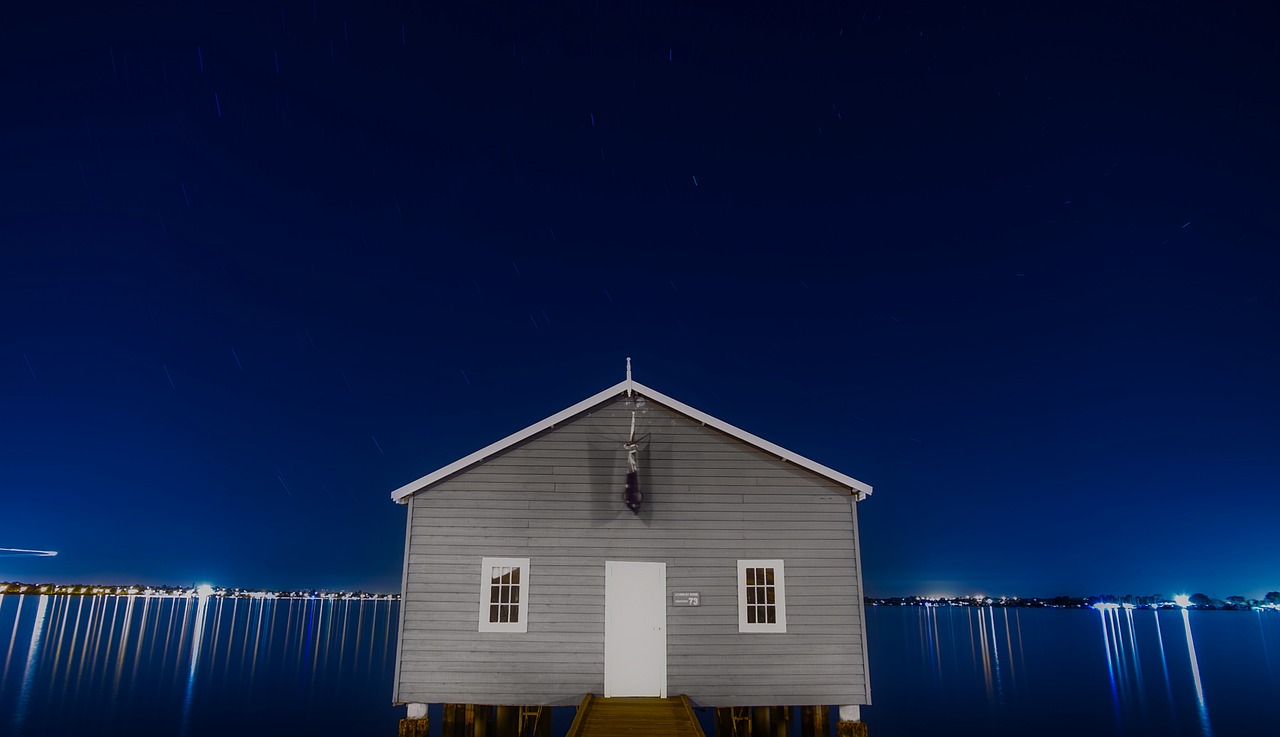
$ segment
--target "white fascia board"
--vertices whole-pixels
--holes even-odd
[[[632,383],[625,380],[549,417],[485,447],[454,462],[432,473],[420,478],[393,491],[391,495],[392,501],[404,504],[409,496],[455,473],[522,441],[626,391]]]
[[[393,491],[390,497],[397,503],[405,503],[408,497],[451,475],[621,394],[633,392],[651,399],[705,425],[718,430],[776,456],[782,460],[804,468],[847,487],[859,502],[872,493],[872,487],[867,484],[749,433],[645,386],[629,378],[551,416]]]
[[[872,493],[872,486],[811,460],[693,408],[637,382],[632,382],[634,391],[704,424],[759,448],[778,457],[782,460],[807,469],[849,488],[859,501]]]

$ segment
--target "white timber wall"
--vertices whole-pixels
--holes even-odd
[[[704,706],[867,703],[862,603],[849,491],[824,478],[783,461],[646,399],[619,397],[418,493],[413,500],[395,700],[405,703],[574,704],[586,693],[603,693],[605,560],[666,562],[668,693],[685,695]],[[528,633],[478,633],[480,559],[485,556],[530,558]],[[787,621],[785,634],[738,633],[737,559],[784,559]],[[623,443],[628,439],[633,407],[642,444],[639,460],[644,509],[636,516],[621,501],[627,465]],[[699,591],[700,607],[671,607],[671,591]]]

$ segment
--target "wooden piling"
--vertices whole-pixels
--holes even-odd
[[[837,723],[837,737],[868,737],[868,728],[866,723],[861,721],[844,721],[842,720]]]
[[[801,708],[801,737],[830,737],[831,732],[829,714],[830,706],[806,706]]]
[[[419,718],[406,718],[399,720],[398,737],[429,737],[430,733],[429,728],[429,720],[426,716]]]
[[[734,707],[718,707],[716,711],[716,737],[749,737],[750,733],[749,725],[750,723],[749,714],[738,715],[745,710]],[[746,726],[745,731],[738,726],[740,719]]]
[[[494,719],[493,715],[494,707],[490,705],[468,704],[466,708],[468,730],[467,737],[490,737],[493,733]]]
[[[551,708],[547,706],[520,706],[519,712],[518,737],[549,737],[552,715]]]
[[[500,705],[495,707],[494,723],[492,733],[493,737],[516,737],[518,726],[518,707]]]
[[[749,726],[751,737],[772,737],[772,708],[768,706],[756,706],[751,708],[751,718]]]
[[[772,729],[772,737],[787,737],[789,724],[791,716],[791,707],[787,706],[775,706],[770,708]]]

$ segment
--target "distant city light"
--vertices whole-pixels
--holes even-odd
[[[215,595],[215,589],[209,584],[201,584],[196,589],[197,596],[202,599]]]
[[[1174,595],[1174,602],[1179,606],[1185,608],[1189,607],[1191,603],[1189,595],[1183,594]]]

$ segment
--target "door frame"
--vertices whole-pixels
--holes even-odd
[[[606,561],[605,567],[604,675],[604,697],[610,698],[615,696],[614,691],[617,684],[612,682],[610,667],[610,629],[610,581],[626,583],[626,578],[612,579],[622,570],[629,566],[644,566],[657,570],[659,589],[653,611],[657,616],[654,624],[660,627],[661,646],[656,649],[656,662],[659,674],[659,698],[667,698],[667,690],[666,569],[666,562],[630,561]],[[625,637],[625,633],[615,633],[615,637]],[[618,696],[629,696],[629,694],[621,694]]]

